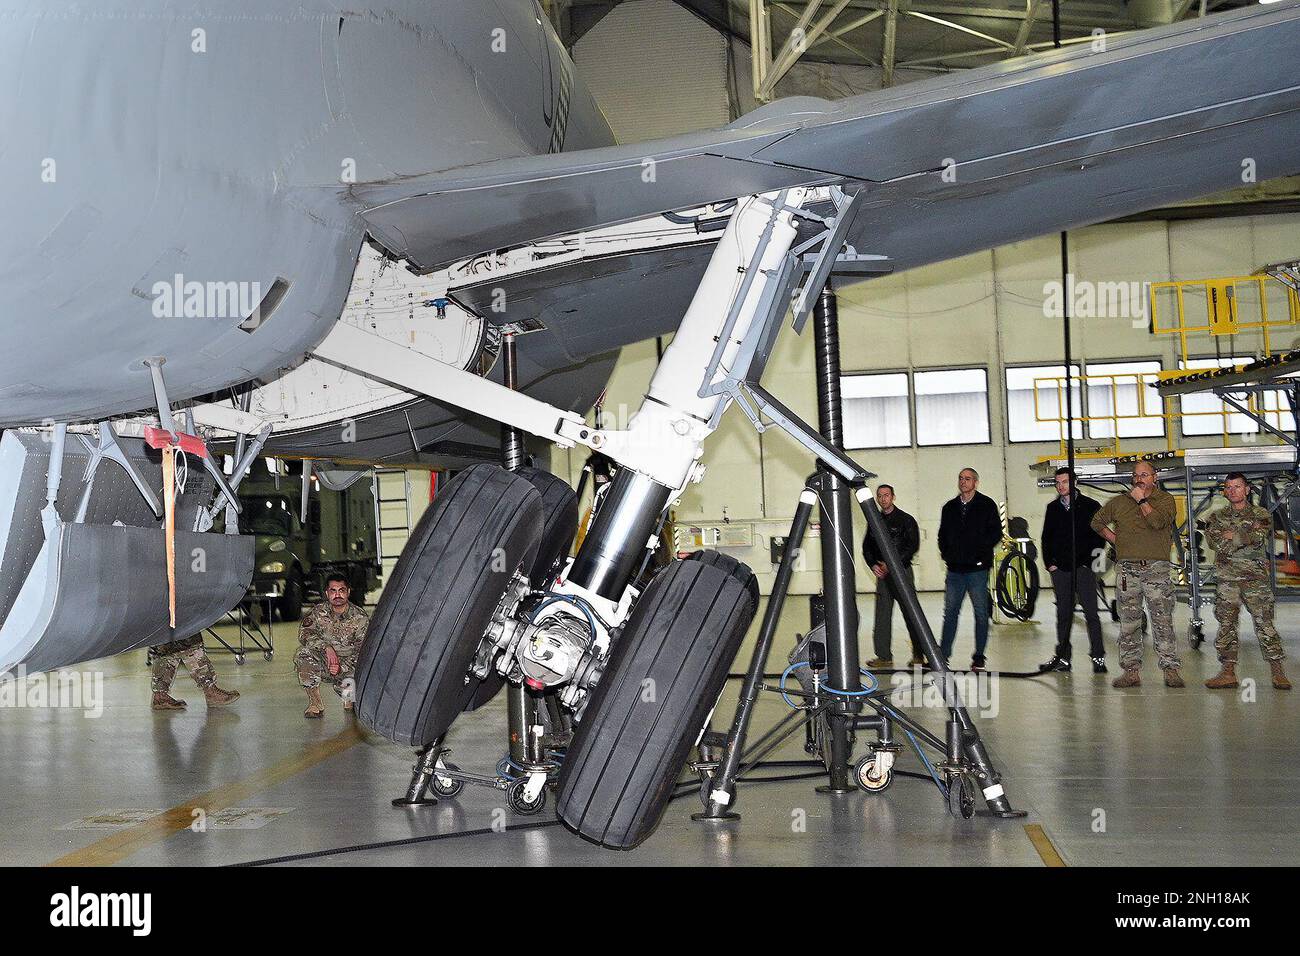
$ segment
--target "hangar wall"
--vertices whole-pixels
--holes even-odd
[[[935,544],[940,506],[955,493],[956,472],[969,465],[981,473],[981,491],[1028,519],[1036,536],[1049,493],[1038,490],[1029,465],[1058,451],[1058,442],[1008,443],[1005,368],[1062,362],[1061,321],[1043,316],[1044,285],[1062,276],[1058,236],[1049,236],[844,288],[840,296],[842,364],[845,373],[962,367],[987,370],[990,442],[851,451],[855,459],[896,487],[900,506],[917,517],[923,535],[917,579],[921,589],[941,589],[944,571]],[[1100,225],[1070,234],[1070,263],[1077,282],[1138,282],[1248,274],[1260,265],[1294,256],[1300,244],[1300,216],[1287,215],[1185,222]],[[732,410],[706,447],[707,474],[702,482],[689,488],[676,512],[677,522],[753,524],[754,546],[733,551],[770,583],[767,537],[784,535],[810,462],[800,447],[779,431],[758,435],[739,412]],[[1142,319],[1116,316],[1073,320],[1074,361],[1084,363],[1160,359],[1164,368],[1177,368],[1177,340],[1150,335]],[[763,382],[805,420],[817,421],[811,331],[799,338],[787,327],[780,339]],[[654,341],[626,348],[610,383],[605,411],[621,421],[635,411],[655,366]],[[816,553],[795,581],[796,592],[807,593],[818,589]],[[1125,439],[1125,448],[1160,450],[1165,439]],[[556,469],[581,467],[582,455],[560,451]],[[1300,332],[1274,335],[1274,350],[1300,344]],[[1181,437],[1175,424],[1175,445],[1214,444],[1213,439]],[[1242,335],[1235,347],[1251,351],[1258,343]],[[858,555],[860,589],[871,590]],[[854,531],[860,544],[861,520]]]
[[[900,506],[917,517],[923,535],[916,582],[923,589],[942,588],[943,570],[935,542],[940,506],[955,493],[956,472],[967,465],[980,470],[982,491],[1027,518],[1036,536],[1049,493],[1038,490],[1028,466],[1057,449],[1057,442],[1008,443],[1005,368],[1062,362],[1061,321],[1043,315],[1044,286],[1062,278],[1059,238],[1053,235],[846,288],[841,295],[842,362],[845,373],[945,368],[981,368],[987,370],[989,443],[853,451],[854,457],[896,487]],[[1249,274],[1264,264],[1300,255],[1300,215],[1101,225],[1071,233],[1069,242],[1071,273],[1082,281],[1135,283]],[[642,0],[622,5],[576,45],[578,66],[602,65],[638,46],[670,51],[668,66],[646,74],[633,69],[587,77],[621,135],[640,140],[633,127],[643,116],[647,136],[679,132],[664,116],[686,119],[717,103],[721,78],[711,57],[697,75],[678,68],[687,50],[706,49],[714,32],[666,0]],[[785,535],[809,461],[800,448],[778,431],[759,436],[735,409],[707,445],[705,481],[688,489],[675,513],[679,523],[723,523],[752,532],[752,546],[731,550],[754,568],[767,592],[774,572],[768,556],[768,537]],[[1150,335],[1142,317],[1075,318],[1072,343],[1076,363],[1160,358],[1164,368],[1177,368],[1177,341]],[[787,328],[768,367],[765,384],[805,419],[816,422],[811,332],[799,339]],[[654,341],[626,348],[609,386],[605,411],[623,421],[637,406],[655,366]],[[817,547],[808,548],[807,568],[794,579],[795,594],[819,590]],[[576,480],[584,455],[558,451],[554,468]],[[874,589],[858,554],[862,530],[859,518],[854,544],[860,592]],[[666,13],[684,24],[669,37],[653,31]],[[748,97],[748,50],[742,47],[740,88]],[[1136,448],[1164,448],[1164,439],[1126,442]],[[1296,334],[1275,335],[1273,347],[1292,347]],[[1206,439],[1184,439],[1174,427],[1175,445],[1215,443]],[[1234,345],[1240,354],[1259,345],[1243,336]],[[801,92],[813,92],[808,74],[794,78]],[[655,110],[638,111],[637,98]],[[1214,355],[1213,343],[1199,353]]]

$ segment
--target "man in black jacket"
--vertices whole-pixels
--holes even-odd
[[[1107,673],[1098,608],[1098,594],[1094,566],[1106,544],[1091,527],[1091,521],[1101,507],[1097,501],[1079,493],[1075,485],[1075,477],[1068,467],[1055,472],[1056,497],[1046,506],[1041,542],[1043,561],[1051,577],[1056,603],[1057,643],[1054,656],[1041,667],[1041,671],[1071,671],[1071,632],[1076,601],[1083,609],[1090,646],[1090,654],[1094,673]]]
[[[873,640],[876,657],[865,665],[873,669],[893,669],[892,650],[892,622],[894,606],[899,597],[896,588],[903,585],[914,587],[911,563],[919,548],[919,529],[914,517],[896,507],[893,486],[881,483],[876,490],[877,505],[899,555],[901,566],[896,568],[888,566],[869,530],[863,541],[863,554],[865,562],[877,579]],[[914,632],[909,625],[912,647],[912,665],[924,663],[924,654]]]
[[[958,495],[943,506],[938,537],[940,553],[947,565],[941,650],[946,661],[951,658],[962,601],[969,592],[975,619],[975,651],[972,658],[971,670],[983,670],[986,662],[985,652],[988,639],[990,607],[989,576],[994,549],[1004,535],[997,507],[993,500],[977,492],[979,477],[974,468],[963,468],[958,477]]]

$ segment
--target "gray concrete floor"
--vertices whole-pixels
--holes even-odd
[[[740,790],[741,821],[711,828],[688,819],[699,804],[694,796],[673,802],[655,834],[635,852],[616,853],[591,846],[558,825],[493,833],[493,826],[553,822],[554,816],[515,817],[497,790],[472,788],[434,807],[397,811],[388,802],[407,786],[412,752],[367,735],[321,759],[320,750],[352,724],[330,694],[326,719],[307,722],[289,660],[296,637],[290,626],[276,625],[277,656],[269,662],[253,654],[239,667],[229,655],[214,654],[221,684],[243,694],[235,706],[209,712],[188,676],[178,675],[175,691],[191,703],[186,713],[156,714],[149,710],[148,676],[141,652],[82,666],[103,676],[103,714],[92,719],[76,708],[0,708],[0,748],[7,770],[0,779],[0,814],[5,825],[2,864],[44,864],[80,851],[71,861],[179,865],[224,864],[437,834],[450,838],[411,845],[319,857],[303,865],[528,864],[637,865],[767,864],[1044,865],[1024,826],[1038,823],[1069,866],[1300,864],[1299,693],[1273,690],[1249,625],[1243,625],[1243,673],[1257,681],[1256,693],[1210,692],[1199,685],[1216,668],[1211,644],[1192,652],[1183,645],[1187,610],[1179,607],[1179,632],[1189,687],[1178,692],[1161,686],[1153,659],[1147,659],[1145,687],[1120,693],[1085,667],[1073,674],[991,683],[993,707],[977,719],[1014,805],[1030,811],[1027,820],[952,820],[928,781],[902,777],[883,795],[818,796],[811,781],[753,785]],[[504,705],[501,699],[456,724],[449,740],[454,760],[467,769],[489,769],[504,750]],[[989,665],[1009,671],[1030,670],[1051,654],[1050,594],[1035,625],[994,626]],[[212,824],[200,831],[172,823],[89,829],[68,827],[107,811],[156,811],[203,804],[213,803]],[[1300,608],[1283,606],[1278,621],[1293,655]],[[774,694],[762,702],[756,725],[769,726],[786,708]],[[919,720],[941,733],[942,709],[913,708]],[[227,804],[246,810],[244,821],[224,826],[216,809]],[[714,726],[728,725],[737,685],[731,683]],[[971,639],[968,619],[957,644],[957,663],[967,660]],[[802,732],[775,756],[802,759]],[[926,594],[922,602],[937,625],[940,597]],[[900,769],[922,770],[914,755],[903,755]],[[1115,626],[1106,622],[1107,644],[1113,649]],[[777,644],[782,660],[790,644],[788,635]],[[316,754],[316,762],[294,763],[303,753]]]

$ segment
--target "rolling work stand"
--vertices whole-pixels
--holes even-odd
[[[215,630],[215,624],[204,630],[221,647],[204,647],[210,653],[228,653],[233,655],[238,665],[244,665],[247,653],[261,653],[265,660],[272,661],[274,652],[273,637],[273,599],[265,598],[266,617],[266,627],[264,631],[258,615],[253,614],[253,606],[241,605],[225,614],[225,620],[237,626],[239,633],[237,645],[232,645]],[[251,648],[246,646],[245,640],[252,644]]]
[[[756,374],[742,384],[761,409],[818,456],[817,470],[801,493],[728,735],[711,740],[723,750],[719,761],[701,763],[703,812],[693,815],[693,820],[715,822],[740,819],[733,808],[740,774],[763,759],[802,727],[811,727],[810,747],[822,752],[830,780],[817,792],[843,794],[857,785],[868,792],[881,792],[892,783],[894,759],[902,749],[895,736],[901,729],[943,793],[950,813],[965,820],[974,815],[978,792],[993,815],[1009,819],[1027,815],[1011,807],[998,774],[963,703],[912,586],[904,584],[896,594],[910,630],[917,635],[932,665],[931,676],[938,682],[948,713],[944,737],[934,734],[889,702],[888,693],[877,686],[863,690],[860,682],[855,591],[852,501],[855,497],[889,566],[898,567],[901,561],[866,481],[872,477],[843,453],[837,302],[827,274],[814,310],[819,436],[758,387]],[[819,642],[806,641],[801,656],[785,673],[805,666],[814,673],[801,690],[766,685],[763,677],[792,575],[815,503],[820,509],[823,588],[826,602],[824,661],[818,660]],[[763,690],[802,700],[786,717],[746,747],[756,701]],[[875,733],[867,753],[851,768],[853,735],[858,729]],[[922,748],[929,746],[941,757],[932,765]]]

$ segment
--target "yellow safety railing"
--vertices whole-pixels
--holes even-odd
[[[1220,417],[1223,448],[1229,445],[1231,416],[1243,413],[1219,401],[1220,408],[1188,411],[1182,401],[1174,398],[1161,398],[1150,385],[1165,377],[1179,373],[1154,371],[1072,376],[1072,386],[1088,396],[1088,415],[1075,414],[1073,420],[1088,427],[1084,437],[1075,443],[1086,442],[1086,450],[1076,453],[1077,457],[1116,457],[1126,453],[1121,442],[1121,422],[1161,420],[1165,450],[1175,450],[1172,422],[1192,418]],[[1066,380],[1064,376],[1034,378],[1033,382],[1035,419],[1039,422],[1057,424],[1061,458],[1067,452],[1067,427],[1064,413]],[[1269,407],[1259,394],[1250,394],[1245,406],[1279,429],[1283,429],[1283,415],[1289,415],[1289,408]],[[1055,415],[1042,408],[1039,396],[1055,398]],[[1267,443],[1281,442],[1274,437],[1262,432],[1257,440]],[[1107,429],[1094,429],[1093,423],[1108,423]],[[1157,436],[1129,436],[1149,440]]]
[[[1263,356],[1272,355],[1271,330],[1300,325],[1300,294],[1273,276],[1259,275],[1151,283],[1149,295],[1150,330],[1156,335],[1178,335],[1183,362],[1191,360],[1188,347],[1188,335],[1205,334],[1216,337],[1254,331],[1260,333]]]

